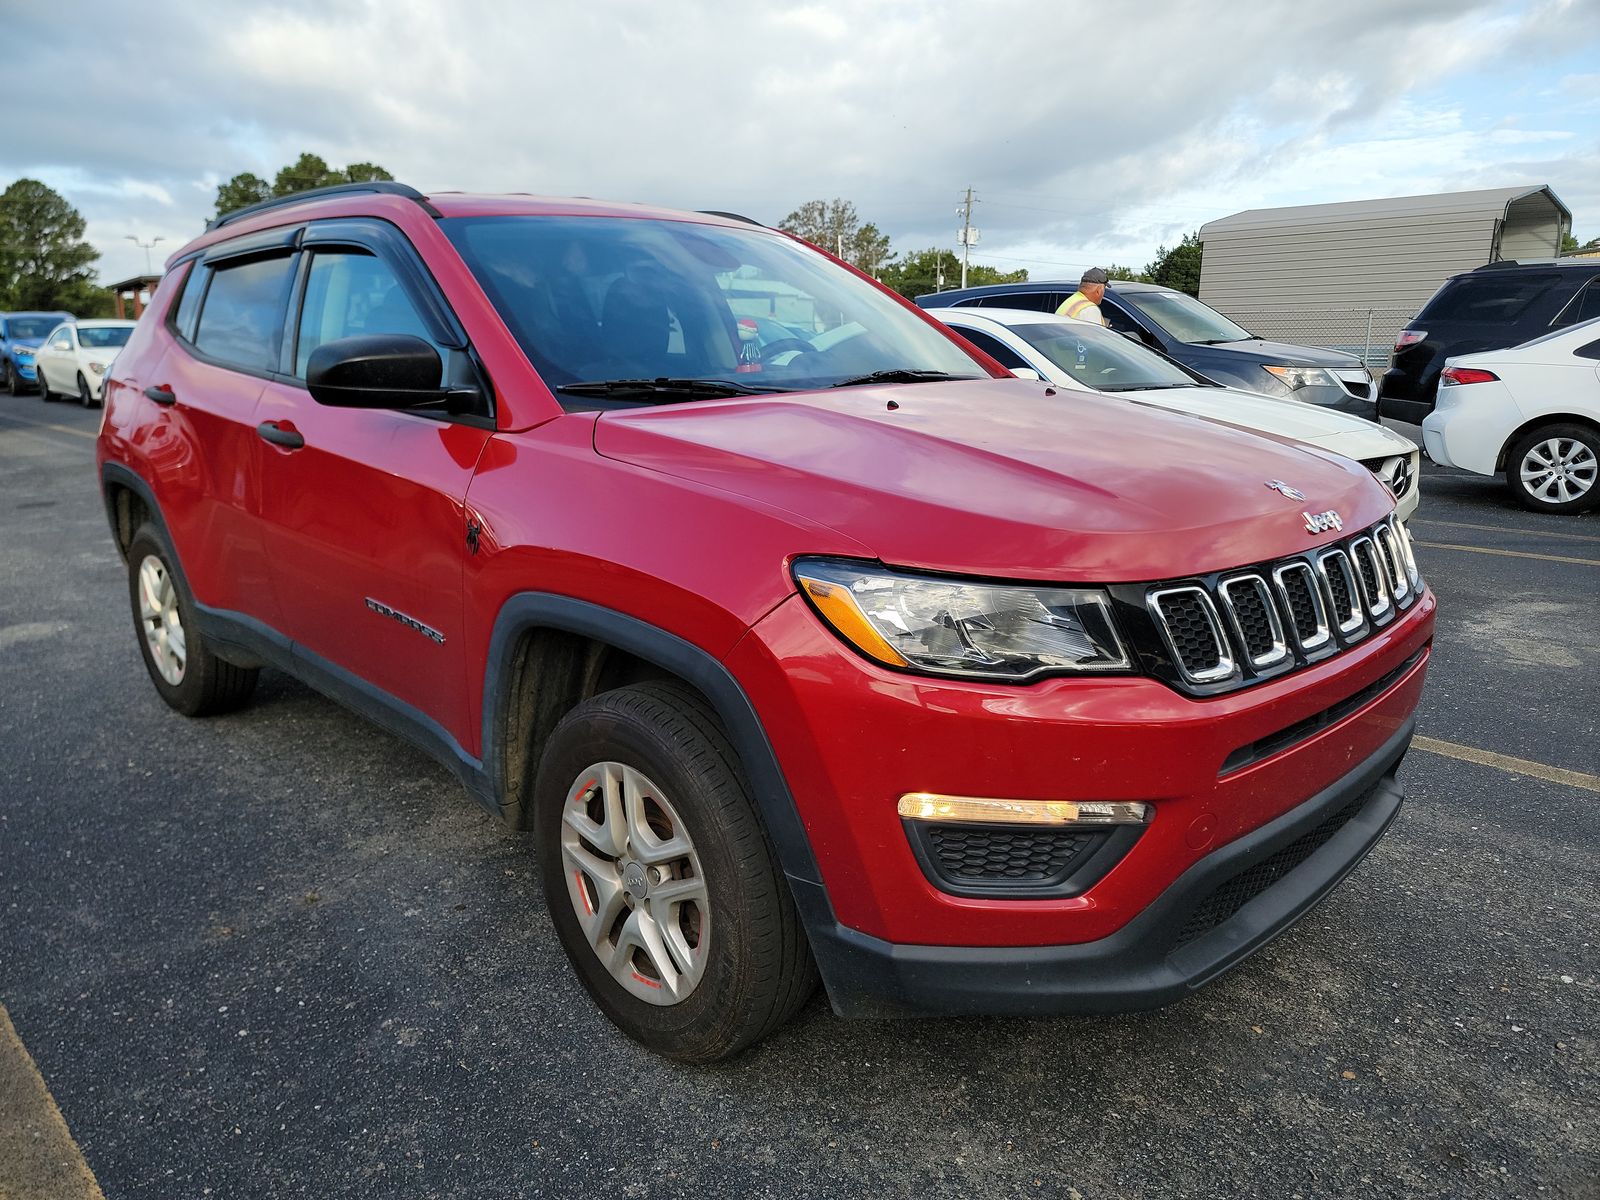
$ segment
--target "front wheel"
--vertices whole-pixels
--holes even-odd
[[[1567,514],[1582,512],[1600,503],[1600,436],[1593,428],[1575,424],[1562,423],[1542,426],[1527,434],[1514,445],[1507,457],[1506,482],[1513,495],[1522,506],[1534,511]]]
[[[535,790],[536,845],[549,913],[579,979],[596,1003],[623,1032],[649,1049],[682,1062],[707,1063],[734,1055],[790,1020],[814,990],[817,973],[786,883],[774,860],[736,756],[715,716],[697,694],[677,684],[645,683],[601,694],[581,704],[562,720],[543,749]]]
[[[36,366],[35,373],[36,385],[41,399],[48,403],[51,399],[51,391],[46,381],[46,377],[42,367]]]
[[[150,678],[164,701],[177,712],[196,717],[218,714],[239,708],[253,692],[260,671],[228,663],[212,653],[197,624],[194,605],[172,568],[173,556],[163,537],[148,523],[136,532],[128,549],[129,593],[139,644]]]
[[[80,372],[77,376],[78,396],[81,406],[87,409],[93,409],[96,405],[89,383],[84,375]]]

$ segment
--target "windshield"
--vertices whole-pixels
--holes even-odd
[[[968,378],[988,375],[980,365],[926,321],[816,252],[772,232],[667,220],[569,216],[446,218],[442,226],[541,376],[553,388],[626,380],[722,381],[744,392],[824,388],[881,372],[924,372]],[[695,393],[681,388],[679,398],[716,393],[714,386]]]
[[[7,336],[12,339],[42,339],[62,321],[59,317],[13,317],[6,321]]]
[[[132,327],[78,327],[78,336],[80,344],[85,349],[119,348],[126,345],[132,332]]]
[[[1178,341],[1206,344],[1250,339],[1253,335],[1220,313],[1185,293],[1177,292],[1117,292],[1117,299],[1134,307]]]
[[[1194,379],[1162,357],[1112,331],[1082,322],[1063,321],[1013,325],[1010,329],[1084,386],[1101,391],[1124,391],[1196,385]]]

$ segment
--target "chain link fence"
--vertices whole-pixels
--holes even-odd
[[[1415,313],[1415,309],[1387,308],[1280,308],[1276,309],[1242,309],[1226,311],[1227,316],[1259,337],[1284,343],[1337,350],[1356,355],[1368,366],[1381,370],[1388,365],[1396,335],[1407,326]]]

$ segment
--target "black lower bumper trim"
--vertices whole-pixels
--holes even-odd
[[[1411,740],[1415,721],[1409,721],[1360,767],[1296,808],[1193,864],[1150,906],[1115,934],[1091,943],[1037,947],[959,947],[893,944],[836,924],[811,926],[813,949],[836,1013],[853,1017],[953,1014],[1033,1015],[1135,1011],[1174,1002],[1233,967],[1306,914],[1355,867],[1391,824],[1404,798],[1394,774]],[[1311,852],[1220,920],[1195,933],[1195,914],[1224,888],[1256,867],[1277,861],[1331,824],[1334,830]],[[808,897],[797,888],[797,901],[806,909]]]

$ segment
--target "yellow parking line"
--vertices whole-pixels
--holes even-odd
[[[50,423],[34,421],[16,416],[12,413],[0,410],[0,419],[10,420],[22,425],[64,433],[90,440],[98,440],[98,431],[89,431]]]
[[[1494,768],[1514,774],[1524,775],[1555,783],[1600,793],[1600,776],[1562,768],[1423,736],[1417,735],[1412,738],[1412,747],[1436,754]]]
[[[1584,541],[1600,543],[1600,536],[1543,530],[1534,530],[1442,520],[1434,518],[1414,517],[1407,524],[1416,524],[1440,526],[1508,534],[1516,534],[1529,537]]]
[[[7,1115],[0,1123],[0,1200],[104,1200],[104,1195],[70,1133],[62,1115],[32,1059],[18,1037],[4,1007],[0,1005],[0,1112]]]
[[[1425,547],[1545,561],[1582,565],[1600,566],[1600,560],[1519,551],[1415,540],[1415,545]]]

